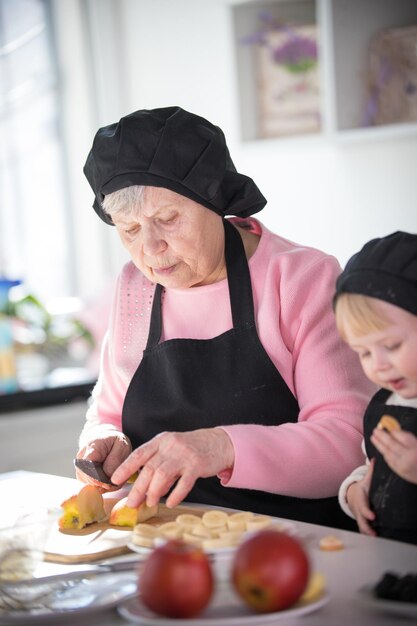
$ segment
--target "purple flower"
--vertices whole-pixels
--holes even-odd
[[[293,73],[302,73],[307,71],[316,65],[318,54],[316,41],[309,37],[297,34],[296,30],[273,16],[269,11],[263,11],[257,14],[262,26],[259,30],[241,40],[242,43],[248,45],[258,45],[270,47],[273,60],[277,63],[282,65],[289,71]],[[270,45],[268,35],[273,32],[277,32],[286,35],[287,39],[284,43],[274,48]]]
[[[308,37],[298,35],[293,33],[289,37],[285,43],[272,50],[272,55],[275,62],[285,66],[288,71],[296,73],[305,72],[312,68],[316,64],[318,54],[316,41]]]

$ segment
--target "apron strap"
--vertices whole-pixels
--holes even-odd
[[[163,288],[160,284],[156,284],[154,294],[152,307],[149,333],[146,348],[147,349],[157,345],[160,339],[162,327],[162,308],[161,297]]]
[[[249,269],[242,239],[237,229],[228,220],[223,220],[225,235],[225,258],[233,324],[234,328],[253,326],[255,322],[252,287]],[[156,284],[152,306],[150,327],[146,349],[153,347],[159,343],[162,331],[162,307],[161,298],[163,286]]]
[[[230,221],[223,220],[225,232],[225,257],[233,323],[233,328],[239,328],[254,325],[255,321],[252,287],[248,263],[242,239],[238,230]]]

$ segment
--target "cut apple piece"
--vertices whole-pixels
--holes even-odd
[[[113,507],[111,511],[109,520],[110,524],[118,526],[134,527],[138,523],[144,522],[158,514],[158,505],[148,507],[144,501],[139,507],[128,507],[126,504],[127,500],[127,496],[117,502]]]
[[[81,488],[78,494],[72,496],[61,504],[63,511],[62,515],[57,522],[60,529],[82,529],[87,525],[96,522],[102,521],[107,518],[104,508],[102,495],[95,486],[87,484]]]

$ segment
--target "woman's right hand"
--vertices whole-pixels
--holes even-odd
[[[76,458],[99,462],[103,463],[103,471],[110,477],[123,461],[128,457],[132,450],[131,442],[121,431],[115,430],[107,430],[90,441],[82,448],[77,453]],[[76,469],[76,477],[83,482],[88,482],[94,484],[94,479],[90,479],[86,474]]]
[[[376,536],[376,533],[369,523],[375,520],[375,513],[369,508],[369,492],[374,464],[374,460],[371,461],[367,474],[360,480],[350,485],[347,491],[346,498],[350,508],[356,519],[360,532],[361,532],[370,536]]]

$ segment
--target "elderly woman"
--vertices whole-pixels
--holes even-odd
[[[352,527],[339,508],[336,497],[341,480],[361,461],[361,416],[372,391],[351,351],[338,338],[331,306],[334,285],[341,268],[334,258],[314,249],[298,245],[274,234],[252,216],[267,203],[253,181],[235,170],[222,131],[205,119],[175,106],[152,110],[140,110],[97,132],[84,171],[95,194],[94,209],[105,222],[114,225],[131,258],[119,276],[109,327],[103,347],[101,370],[80,442],[78,457],[103,462],[104,470],[118,486],[140,469],[127,503],[133,507],[145,500],[151,506],[168,494],[166,505],[174,507],[184,499],[341,527]]]

